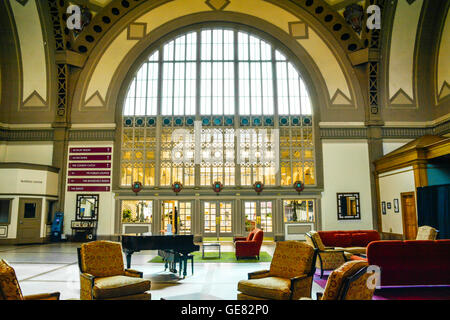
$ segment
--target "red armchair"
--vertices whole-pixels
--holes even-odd
[[[253,229],[255,230],[251,231],[247,238],[235,238],[236,260],[242,257],[255,257],[255,256],[259,259],[260,250],[263,240],[264,234],[263,230],[257,229]]]

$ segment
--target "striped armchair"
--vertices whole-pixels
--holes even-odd
[[[151,300],[151,294],[146,291],[150,290],[151,284],[150,280],[145,280],[142,273],[131,269],[124,269],[122,247],[120,243],[108,241],[97,241],[83,244],[78,249],[78,261],[80,272],[80,300]]]

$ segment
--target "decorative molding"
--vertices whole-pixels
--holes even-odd
[[[320,131],[320,135],[321,139],[367,139],[368,137],[368,132],[367,128],[321,128]]]
[[[23,6],[27,6],[26,5],[28,2],[28,0],[16,0],[16,2],[17,2]]]
[[[211,9],[219,11],[224,10],[231,2],[232,1],[226,0],[208,0],[204,2],[211,8]]]
[[[305,22],[301,21],[298,21],[294,22],[290,22],[288,23],[289,27],[289,32],[291,36],[295,39],[308,39],[309,37],[309,27]]]
[[[115,139],[115,130],[70,130],[69,133],[69,141],[114,141]]]
[[[60,169],[56,167],[44,165],[35,164],[27,163],[23,163],[13,162],[15,163],[10,162],[6,162],[4,163],[0,163],[0,169],[22,169],[31,170],[46,171],[55,173],[59,173]]]
[[[147,33],[147,23],[140,23],[134,22],[129,25],[127,29],[127,40],[139,40],[145,37]]]
[[[331,99],[331,104],[334,105],[353,105],[353,104],[350,98],[349,98],[339,89],[337,89],[335,93]]]
[[[104,108],[106,105],[105,101],[102,97],[98,90],[88,99],[87,99],[84,105],[85,108]]]
[[[0,141],[53,141],[54,137],[54,130],[20,130],[0,129]]]
[[[407,94],[406,93],[403,89],[399,89],[392,97],[389,102],[393,105],[403,105],[414,104],[414,100]]]
[[[446,81],[444,81],[438,95],[439,100],[441,100],[449,95],[450,95],[450,84]]]
[[[448,120],[433,127],[429,127],[424,124],[422,127],[382,127],[381,129],[382,133],[381,138],[392,139],[413,139],[421,137],[425,135],[437,135],[442,136],[450,133],[450,120]],[[365,128],[350,127],[343,124],[339,127],[320,127],[320,135],[321,139],[368,139],[368,128],[364,127]]]
[[[23,107],[31,108],[40,107],[47,107],[47,103],[36,90],[29,96],[29,97],[25,99],[23,103]]]

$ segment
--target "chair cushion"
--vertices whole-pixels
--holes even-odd
[[[278,277],[266,277],[266,278],[246,280],[239,281],[238,286],[238,290],[244,294],[250,296],[258,297],[267,299],[280,300],[289,300],[291,292],[290,288],[291,284],[291,280]]]
[[[121,244],[117,242],[105,241],[96,241],[93,242],[82,244],[80,252],[83,272],[90,274],[96,277],[107,277],[111,276],[124,275],[124,265]]]
[[[296,241],[284,241],[280,242],[277,242],[270,268],[270,276],[286,278],[291,278],[304,275],[309,273],[313,267],[314,248],[308,244]]]
[[[329,277],[326,285],[322,300],[338,300],[341,291],[344,279],[354,274],[362,268],[369,264],[365,261],[354,260],[356,261],[351,261],[347,262],[343,265],[332,272]]]
[[[335,243],[340,247],[350,247],[352,244],[352,238],[350,233],[338,233],[334,235],[335,239]]]
[[[14,270],[5,260],[0,260],[0,300],[4,299],[5,300],[23,300],[23,296]]]
[[[351,246],[356,247],[365,247],[368,245],[369,241],[369,235],[365,233],[353,233],[351,236]]]
[[[151,285],[151,281],[140,278],[129,277],[123,276],[113,276],[111,277],[98,278],[94,280],[94,284],[93,293],[95,299],[106,299],[125,296],[135,295],[143,293],[150,290]]]

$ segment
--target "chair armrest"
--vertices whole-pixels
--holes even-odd
[[[83,300],[93,300],[93,289],[95,282],[95,278],[93,275],[86,273],[80,273],[80,299]]]
[[[235,244],[236,247],[252,247],[256,245],[256,241],[251,240],[249,241],[236,241]]]
[[[125,276],[133,277],[138,278],[143,278],[143,272],[138,271],[131,269],[126,269],[125,272]]]
[[[296,281],[297,282],[303,279],[310,277],[310,276],[305,274],[305,275],[295,277],[291,278],[290,277],[291,283],[291,292],[293,292]]]
[[[318,252],[323,253],[321,252],[328,253],[342,253],[346,251],[342,249],[327,249],[325,250],[321,250]]]
[[[269,270],[263,270],[254,272],[248,274],[248,279],[256,279],[263,278],[268,276],[270,272]]]
[[[24,296],[24,300],[60,300],[60,292],[55,292],[53,293],[49,293],[39,294]]]
[[[235,237],[233,240],[233,242],[240,241],[244,241],[248,239],[245,237]]]

